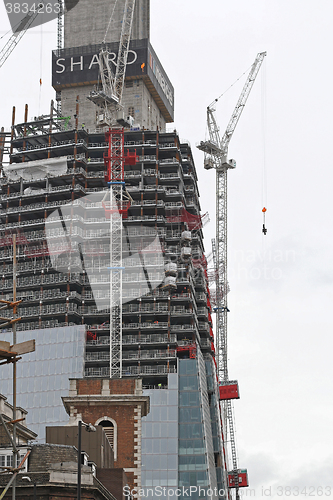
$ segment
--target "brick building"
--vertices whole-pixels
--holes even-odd
[[[130,487],[141,488],[141,450],[142,428],[141,419],[149,413],[149,397],[142,394],[142,381],[138,379],[125,379],[121,380],[105,379],[72,379],[70,383],[69,396],[63,398],[65,408],[70,417],[69,425],[76,425],[79,419],[97,426],[103,426],[114,452],[114,467],[118,469],[124,469]],[[53,440],[54,432],[51,427],[46,437]]]

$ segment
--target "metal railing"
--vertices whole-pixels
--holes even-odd
[[[155,344],[159,343],[168,344],[175,343],[177,342],[177,338],[176,334],[169,334],[171,335],[165,334],[145,334],[141,335],[127,335],[123,336],[123,345],[140,344]]]

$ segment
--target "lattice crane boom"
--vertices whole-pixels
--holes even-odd
[[[11,53],[17,45],[31,25],[32,25],[39,13],[40,9],[44,5],[43,0],[41,0],[37,6],[37,10],[33,11],[29,11],[25,17],[24,17],[14,33],[13,33],[8,41],[0,53],[0,69],[2,66],[8,58]]]
[[[236,127],[254,83],[263,61],[264,57],[266,56],[266,52],[261,52],[263,53],[258,53],[256,58],[252,66],[249,74],[243,88],[240,96],[227,127],[225,132],[221,140],[221,149],[223,153],[227,154],[229,144]]]
[[[125,76],[128,53],[132,28],[134,14],[135,0],[126,0],[124,10],[124,14],[122,24],[122,28],[119,47],[118,54],[117,65],[114,86],[116,95],[120,104],[122,101],[122,96],[124,85]]]

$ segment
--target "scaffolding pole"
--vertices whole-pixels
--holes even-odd
[[[17,236],[14,232],[12,236],[13,260],[13,301],[0,300],[0,310],[9,309],[13,309],[13,314],[12,318],[4,317],[0,316],[0,329],[8,326],[12,326],[13,340],[13,346],[8,342],[2,342],[0,352],[1,365],[11,363],[13,364],[13,405],[12,420],[9,422],[13,427],[11,436],[6,423],[0,414],[0,422],[3,426],[6,434],[12,446],[13,456],[13,467],[8,469],[14,473],[9,482],[3,491],[0,496],[0,500],[12,485],[12,499],[16,500],[16,476],[22,465],[30,452],[24,458],[18,466],[18,456],[16,424],[23,419],[16,419],[17,407],[17,362],[21,359],[20,355],[26,353],[35,351],[35,341],[33,340],[17,344],[16,323],[22,319],[17,317],[17,307],[21,300],[17,301]]]
[[[17,440],[16,437],[16,421],[16,389],[17,391],[16,382],[17,373],[16,366],[16,361],[13,364],[13,422],[14,420],[13,427],[13,464],[15,468],[17,465],[17,461],[18,451],[16,445]],[[16,234],[13,234],[13,304],[14,302],[13,311],[13,319],[16,320],[16,308],[17,310],[16,302],[17,282],[16,278],[17,270],[17,264],[16,253],[17,249],[16,240]],[[13,341],[13,346],[17,344],[16,326],[16,322],[12,323]],[[16,475],[14,475],[12,490],[12,500],[16,500]]]

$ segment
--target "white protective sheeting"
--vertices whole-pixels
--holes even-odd
[[[110,220],[107,216],[104,199],[106,195],[106,191],[98,191],[55,209],[45,220],[45,230],[49,253],[53,269],[65,273],[85,273],[90,285],[95,304],[98,311],[110,309],[110,281],[110,243],[112,235],[110,233]],[[163,282],[165,275],[165,260],[158,232],[154,227],[143,226],[139,220],[137,225],[130,228],[123,227],[122,258],[123,275],[122,286],[123,293],[122,304],[151,292]],[[123,218],[118,212],[117,217]]]
[[[37,160],[14,164],[4,167],[3,170],[6,176],[11,180],[18,180],[21,178],[32,181],[47,177],[56,177],[65,174],[67,171],[67,156],[63,156],[61,157]]]

